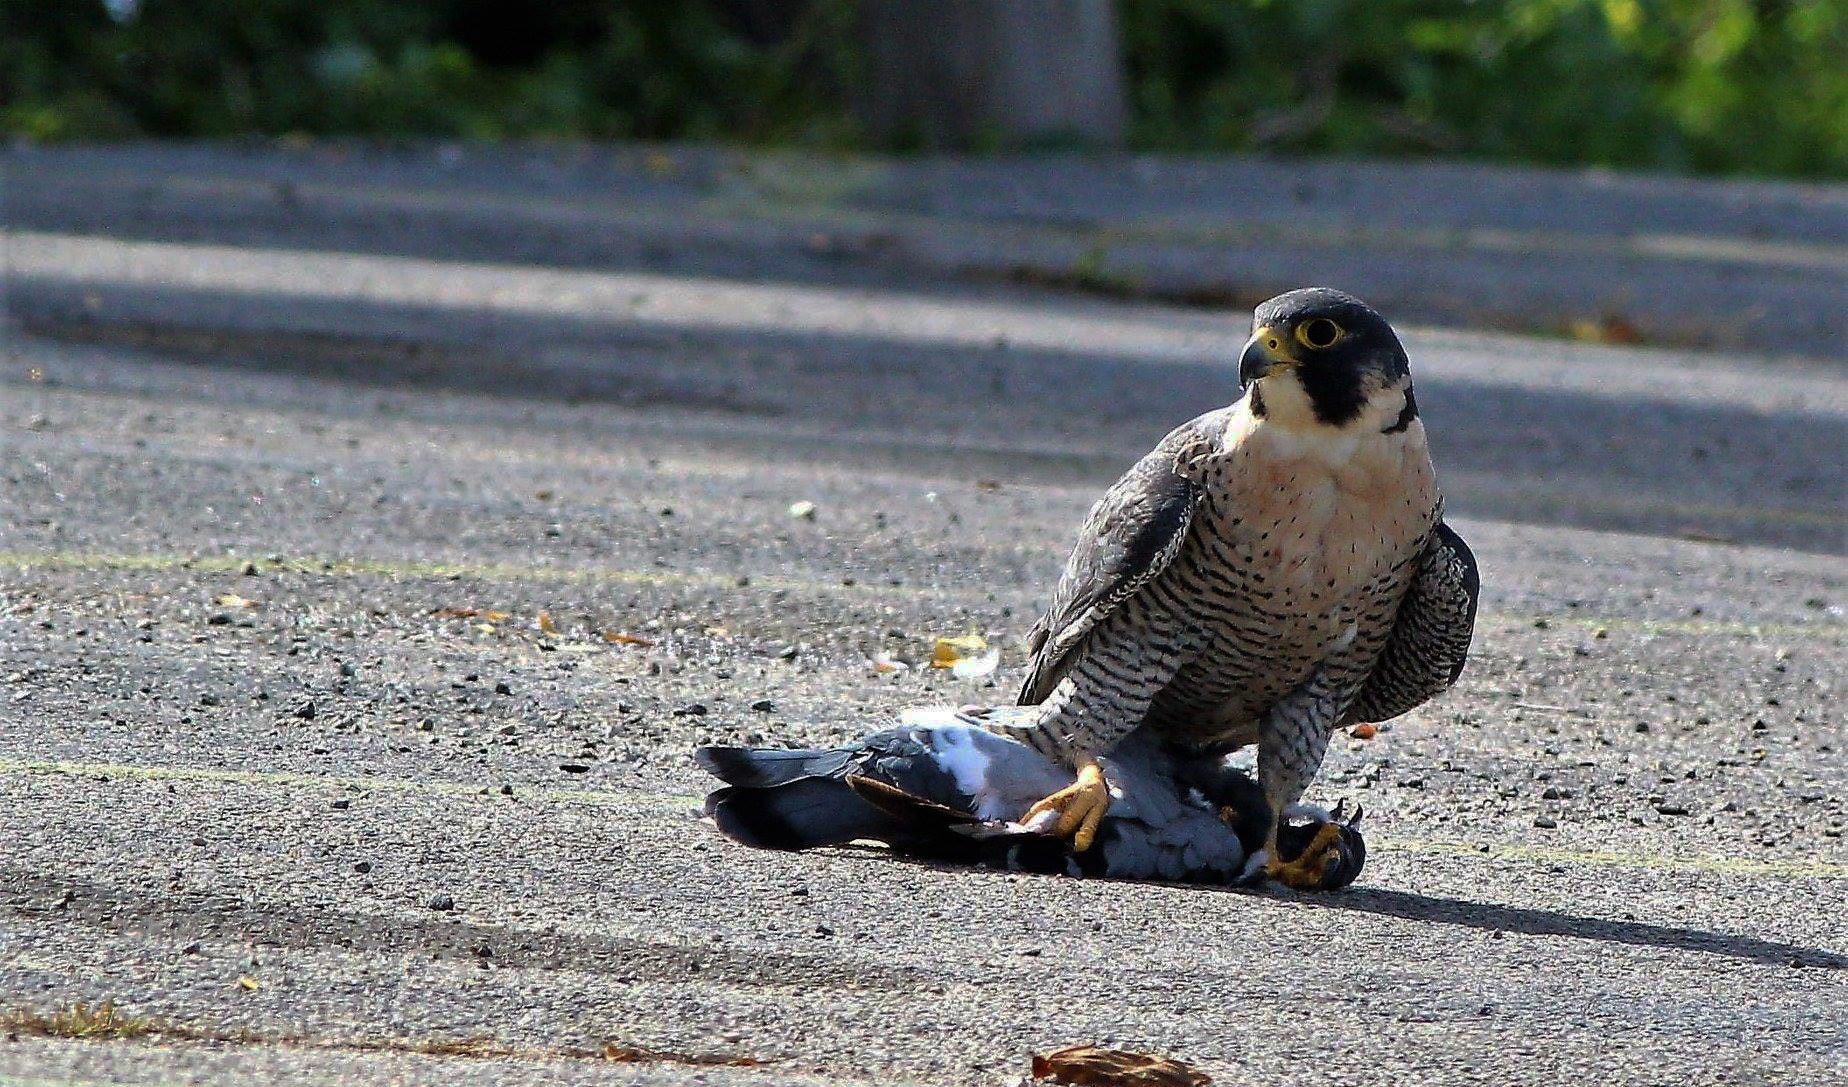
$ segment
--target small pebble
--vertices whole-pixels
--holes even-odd
[[[1553,818],[1549,816],[1539,816],[1534,819],[1533,824],[1536,828],[1545,829],[1552,829],[1557,827],[1557,821]]]
[[[453,897],[447,894],[439,894],[432,897],[428,903],[429,909],[445,912],[455,909],[455,901]]]

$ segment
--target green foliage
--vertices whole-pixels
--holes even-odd
[[[855,142],[848,104],[857,69],[854,0],[550,0],[143,0],[118,21],[100,0],[0,0],[0,129],[46,139],[308,133],[376,136],[666,138],[833,145]],[[1716,173],[1842,177],[1848,170],[1848,4],[1842,0],[1119,0],[1137,147],[1181,151],[1265,149],[1391,156],[1438,155]]]
[[[227,137],[258,133],[356,134],[365,136],[727,138],[755,141],[830,141],[843,137],[841,51],[818,49],[816,42],[844,39],[848,5],[830,0],[814,3],[777,45],[754,45],[713,6],[691,0],[550,0],[542,5],[486,0],[141,0],[130,17],[113,21],[100,0],[0,0],[0,126],[44,138],[88,138],[132,135]]]
[[[1589,164],[1705,172],[1842,176],[1848,167],[1848,7],[1838,0],[1126,0],[1121,4],[1138,144],[1162,149],[1274,149],[1375,155],[1448,154],[1565,164]]]

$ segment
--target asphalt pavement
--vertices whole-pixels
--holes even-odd
[[[1246,314],[1090,297],[924,262],[748,244],[763,215],[621,216],[652,199],[615,192],[543,230],[533,224],[571,201],[515,170],[497,174],[494,231],[454,234],[456,193],[389,155],[346,154],[337,180],[354,193],[320,235],[246,214],[242,153],[146,148],[93,153],[150,168],[151,203],[100,207],[69,156],[42,174],[10,159],[0,441],[0,1022],[0,1083],[996,1084],[1017,1082],[1035,1052],[1095,1041],[1186,1059],[1228,1084],[1823,1084],[1848,1078],[1848,738],[1839,701],[1848,664],[1847,378],[1832,353],[1576,343],[1402,322],[1451,517],[1484,567],[1476,653],[1457,690],[1365,739],[1339,738],[1311,797],[1362,801],[1372,854],[1359,886],[1333,897],[1083,881],[928,867],[862,848],[783,856],[735,848],[700,823],[696,743],[839,743],[915,704],[1006,699],[1023,659],[1020,643],[1097,491],[1171,425],[1230,398]],[[1680,207],[1726,206],[1766,230],[1827,239],[1815,189],[1745,201],[1694,185]],[[932,637],[974,631],[1003,648],[998,674],[970,682],[924,666]],[[130,1038],[75,1039],[33,1023],[79,1002],[120,1008]],[[693,152],[663,167],[636,151],[637,175],[675,200]],[[727,231],[756,264],[729,268],[701,238]],[[1682,236],[1724,239],[1722,226],[1684,209]]]

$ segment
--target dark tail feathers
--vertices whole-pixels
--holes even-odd
[[[769,788],[785,785],[807,777],[836,778],[844,775],[851,752],[847,750],[809,749],[771,749],[715,746],[697,748],[693,756],[701,767],[728,784],[756,788]]]
[[[751,847],[784,850],[795,850],[841,844],[863,838],[888,841],[904,832],[903,824],[858,796],[842,779],[824,777],[801,777],[767,788],[736,785],[714,791],[707,798],[704,811],[727,837]]]

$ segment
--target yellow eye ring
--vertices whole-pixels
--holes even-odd
[[[1345,330],[1334,321],[1326,318],[1313,318],[1296,326],[1294,333],[1295,339],[1304,346],[1316,350],[1326,349],[1338,343],[1345,335]]]

